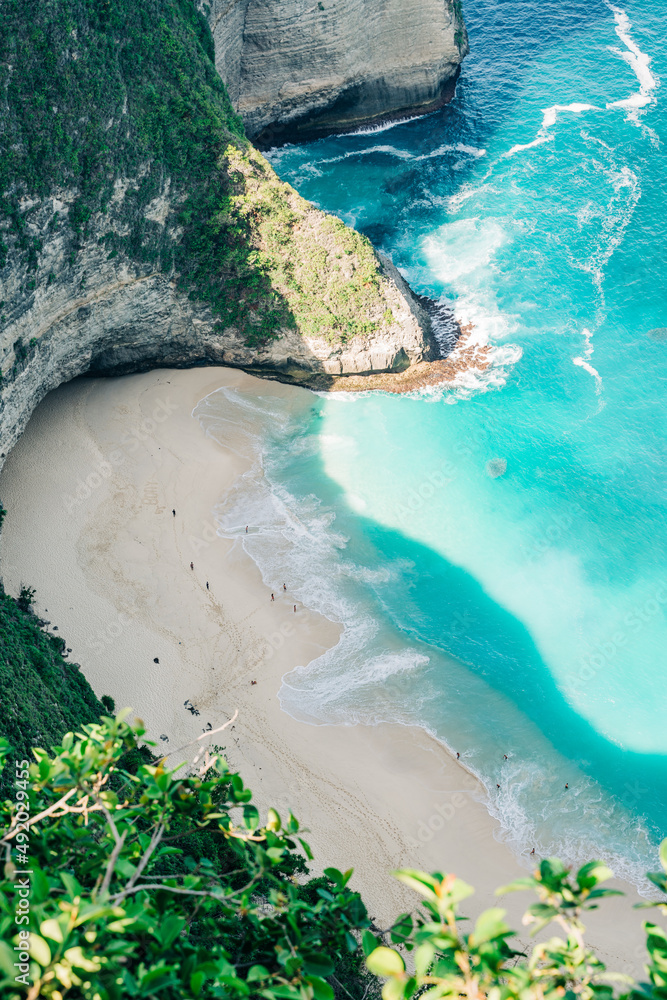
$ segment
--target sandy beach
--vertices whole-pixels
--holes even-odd
[[[259,807],[291,808],[308,830],[317,872],[328,865],[355,869],[353,885],[362,892],[370,912],[382,927],[417,899],[390,876],[398,865],[453,872],[478,887],[467,913],[495,904],[494,889],[526,871],[499,837],[475,779],[422,730],[396,726],[313,727],[296,721],[282,711],[276,695],[284,672],[309,661],[337,642],[339,627],[293,601],[288,590],[272,599],[255,566],[238,545],[217,536],[212,511],[249,463],[207,437],[191,412],[199,400],[222,385],[253,387],[261,383],[242,372],[216,368],[157,372],[105,380],[79,380],[59,388],[42,402],[1,473],[0,495],[8,512],[0,543],[5,588],[15,595],[23,582],[37,589],[37,612],[57,627],[98,695],[111,694],[119,708],[129,704],[146,723],[149,735],[166,753],[239,712],[234,728],[211,741],[224,743],[226,756],[254,792]],[[587,920],[590,942],[609,966],[639,974],[643,961],[641,917],[630,909],[637,895],[623,884],[627,899],[614,899]],[[521,893],[503,901],[515,923],[529,899]],[[276,392],[306,392],[275,385]]]

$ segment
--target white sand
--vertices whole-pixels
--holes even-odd
[[[389,875],[399,865],[454,872],[479,890],[466,910],[472,915],[495,902],[494,888],[526,872],[497,836],[499,832],[483,804],[477,782],[422,730],[396,726],[313,727],[296,721],[281,710],[276,696],[283,673],[314,658],[337,641],[338,627],[300,606],[295,616],[289,592],[272,603],[256,567],[239,548],[216,536],[212,510],[248,464],[207,438],[190,412],[199,400],[221,385],[252,387],[257,381],[242,373],[221,368],[155,372],[115,379],[78,381],[59,388],[40,405],[0,476],[0,496],[9,512],[2,535],[2,570],[7,591],[17,593],[21,581],[37,588],[37,611],[58,627],[97,694],[111,694],[118,707],[132,705],[161,749],[175,748],[240,711],[234,729],[212,740],[225,744],[227,758],[253,790],[260,809],[274,804],[283,814],[290,806],[308,832],[318,870],[329,865],[355,869],[353,883],[382,927],[417,899]],[[634,891],[623,885],[630,899],[612,901],[588,919],[590,942],[609,966],[639,973],[644,957],[639,914],[631,913]],[[516,927],[529,897],[518,893],[503,900]],[[195,717],[183,707],[187,699],[200,710]],[[275,392],[305,392],[275,385]]]

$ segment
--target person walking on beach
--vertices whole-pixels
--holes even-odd
[[[176,516],[176,512],[174,508],[172,511],[173,516],[175,517]]]
[[[191,560],[190,565],[191,570],[194,570],[194,566],[192,561]]]
[[[206,581],[206,589],[209,590],[209,583],[210,582]]]
[[[293,607],[294,613],[296,613],[297,609],[296,603]]]
[[[271,593],[271,601],[273,602],[275,600],[274,593]]]
[[[286,585],[287,584],[283,583],[283,591],[286,591]]]
[[[245,529],[245,533],[248,533],[248,525],[246,525]]]
[[[456,756],[457,760],[460,759],[460,753],[458,752],[457,751]]]

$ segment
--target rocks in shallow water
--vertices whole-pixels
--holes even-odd
[[[492,478],[497,478],[503,476],[507,469],[507,459],[497,458],[489,461],[486,465],[486,473]]]
[[[667,342],[667,326],[662,328],[657,328],[650,330],[647,334],[648,338],[656,342]]]

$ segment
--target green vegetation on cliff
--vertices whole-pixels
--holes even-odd
[[[31,747],[40,746],[50,749],[58,744],[67,732],[98,720],[104,709],[78,667],[64,659],[65,643],[62,638],[45,631],[34,616],[4,591],[0,591],[0,735],[8,740],[12,755],[18,758],[32,758]],[[0,796],[4,797],[8,790],[0,773]]]
[[[72,267],[100,213],[110,221],[102,238],[109,257],[122,255],[138,269],[166,271],[193,298],[208,303],[221,328],[238,328],[248,344],[261,344],[288,327],[337,341],[390,323],[375,254],[366,239],[313,211],[289,186],[280,182],[266,161],[249,144],[214,65],[213,44],[208,25],[191,0],[2,0],[0,7],[0,278],[8,259],[21,259],[28,265],[23,290],[26,295],[52,280],[41,260],[44,236],[31,230],[31,214],[39,200],[73,191],[76,200],[68,214],[54,206],[50,228],[67,234],[67,259]],[[161,201],[167,218],[156,219]]]

